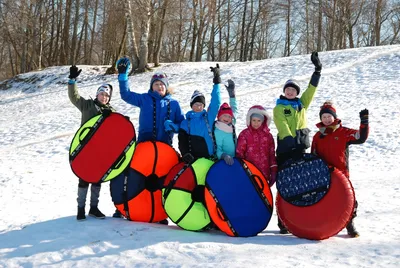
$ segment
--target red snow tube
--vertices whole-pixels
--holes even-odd
[[[69,157],[71,168],[75,175],[86,182],[95,183],[107,181],[119,175],[128,165],[131,159],[134,149],[134,145],[136,138],[134,126],[129,119],[121,114],[114,112],[107,116],[99,115],[92,118],[85,123],[76,133],[71,143]]]
[[[277,213],[282,222],[292,234],[298,237],[314,240],[323,240],[335,235],[343,229],[351,219],[355,203],[355,197],[354,190],[349,179],[345,177],[343,173],[336,169],[331,172],[331,182],[329,190],[323,198],[319,202],[309,206],[296,206],[286,202],[277,192],[276,205]]]
[[[145,141],[137,144],[129,169],[127,180],[130,180],[126,187],[131,187],[138,190],[134,197],[129,200],[125,200],[124,204],[116,204],[117,209],[129,220],[145,222],[158,222],[167,218],[167,215],[162,204],[162,189],[165,178],[173,166],[179,163],[178,155],[172,147],[164,143],[156,141]],[[130,189],[125,189],[126,192],[130,192]]]

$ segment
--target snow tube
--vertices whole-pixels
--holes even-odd
[[[298,237],[314,240],[323,240],[339,233],[347,224],[351,219],[355,203],[355,197],[353,188],[349,179],[345,177],[343,173],[336,169],[330,172],[331,180],[329,189],[323,197],[316,203],[306,206],[297,206],[284,200],[279,192],[277,195],[276,202],[277,213],[282,222],[292,234]]]
[[[164,208],[169,218],[176,224],[183,229],[191,231],[200,231],[205,229],[210,225],[211,221],[204,203],[204,189],[206,174],[214,162],[208,159],[201,158],[189,165],[184,163],[180,163],[171,169],[164,183],[163,196]]]
[[[144,222],[158,222],[167,218],[165,211],[162,204],[162,189],[165,178],[169,171],[179,162],[178,155],[174,149],[167,144],[157,141],[147,141],[138,143],[137,145],[129,167],[120,175],[110,182],[112,199],[116,207],[128,220]]]
[[[218,226],[220,230],[231,236],[247,237],[254,236],[263,231],[267,226],[271,218],[273,210],[273,198],[267,181],[259,170],[251,163],[245,160],[234,158],[234,165],[228,166],[222,159],[214,164],[207,173],[206,182],[205,200],[208,211],[213,222]]]
[[[296,161],[291,159],[285,162],[284,166],[281,166],[277,176],[276,184],[277,190],[282,198],[286,201],[296,206],[310,206],[320,201],[328,191],[330,184],[330,172],[328,166],[323,160],[316,156],[311,154],[303,154],[302,159]]]
[[[130,120],[121,114],[114,112],[107,116],[99,115],[92,118],[85,123],[76,133],[71,143],[69,157],[70,165],[73,172],[76,176],[85,181],[91,183],[96,183],[110,180],[122,173],[124,169],[128,166],[131,160],[135,147],[136,136],[134,127]]]

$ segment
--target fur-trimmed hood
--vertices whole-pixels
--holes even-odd
[[[264,116],[264,120],[263,125],[266,121],[266,126],[267,124],[268,128],[272,120],[270,115],[267,112],[263,106],[259,105],[255,105],[251,107],[247,113],[246,120],[246,125],[249,126],[250,126],[250,119],[252,114],[260,114]]]

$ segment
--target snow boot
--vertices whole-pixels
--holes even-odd
[[[78,207],[77,218],[78,221],[81,221],[86,220],[85,211],[85,207]]]
[[[278,226],[280,230],[279,231],[280,234],[288,234],[289,232],[285,226],[283,224],[279,218],[278,219]]]
[[[122,218],[123,217],[121,213],[117,208],[112,216],[114,218]]]
[[[92,206],[89,211],[89,216],[96,217],[94,218],[100,219],[104,219],[105,217],[105,216],[97,207],[96,205],[96,207]]]
[[[163,220],[158,222],[159,224],[168,225],[169,224],[167,219],[165,219]]]
[[[346,227],[348,235],[353,238],[359,237],[360,235],[358,231],[356,229],[353,222],[353,218],[347,225]]]

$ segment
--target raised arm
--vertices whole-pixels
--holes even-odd
[[[118,79],[120,90],[120,95],[123,100],[128,103],[138,107],[141,107],[143,102],[142,97],[143,99],[142,94],[137,93],[135,92],[131,92],[129,88],[128,76],[130,67],[130,61],[127,57],[123,57],[118,60],[116,66],[117,64],[118,74],[119,72]]]

